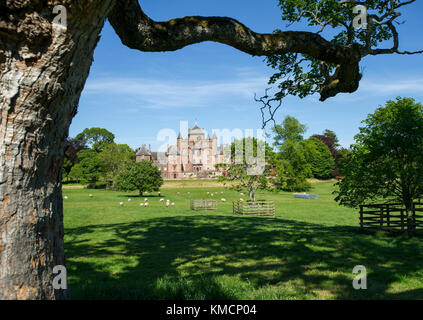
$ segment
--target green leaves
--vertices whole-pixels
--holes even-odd
[[[354,1],[341,3],[341,0],[279,0],[282,20],[286,22],[288,28],[297,23],[302,23],[301,30],[306,23],[310,32],[319,34],[324,38],[337,45],[358,49],[362,58],[368,55],[386,54],[398,52],[399,34],[394,23],[401,15],[399,9],[413,2],[401,1],[391,1],[369,0],[358,2]],[[341,75],[341,68],[337,65],[295,52],[281,54],[277,52],[266,57],[266,63],[276,71],[269,80],[269,84],[276,85],[278,90],[274,97],[280,100],[289,95],[297,96],[301,98],[320,92],[321,94],[330,83]],[[367,28],[356,28],[352,22],[357,19],[357,13],[354,13],[354,9],[358,4],[367,8]],[[274,33],[281,33],[283,30],[277,29]],[[383,44],[385,47],[388,42],[388,48],[380,48]],[[388,41],[392,42],[390,46]]]
[[[74,140],[79,141],[88,146],[97,152],[101,152],[107,144],[113,143],[115,138],[114,134],[103,128],[86,128],[85,130],[77,135]]]
[[[140,195],[146,192],[158,191],[163,183],[160,170],[149,161],[145,160],[140,162],[133,162],[120,172],[116,178],[115,187],[119,190],[127,191],[131,191],[138,190]]]
[[[330,178],[335,166],[335,162],[327,145],[316,138],[311,137],[303,142],[307,161],[310,164],[312,173],[315,178],[322,179],[328,179]]]
[[[338,183],[339,189],[336,200],[342,205],[355,207],[361,204],[381,199],[389,199],[399,201],[409,208],[414,200],[421,198],[423,194],[423,106],[410,98],[398,98],[394,101],[388,101],[385,107],[379,108],[364,121],[365,126],[361,127],[359,133],[355,137],[356,142],[352,147],[352,151],[348,156],[343,167],[344,179]]]

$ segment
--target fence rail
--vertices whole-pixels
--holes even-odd
[[[253,203],[251,200],[245,201],[237,200],[239,201],[233,201],[233,214],[244,215],[269,216],[275,217],[275,206],[273,201],[263,200],[257,200]]]
[[[407,211],[401,204],[393,203],[378,204],[360,205],[360,228],[365,229],[372,229],[385,230],[393,232],[404,232],[409,230],[410,228],[416,231],[423,231],[423,203],[414,203],[412,209],[413,215],[412,219],[408,219]]]
[[[217,205],[217,200],[207,199],[201,199],[199,200],[191,200],[191,210],[200,211],[198,210],[203,210],[207,211],[212,210],[217,210],[218,204]]]

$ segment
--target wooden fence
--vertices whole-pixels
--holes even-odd
[[[360,205],[360,227],[363,229],[372,229],[385,230],[395,232],[404,232],[408,230],[407,210],[400,204],[390,203],[392,204],[382,204]],[[423,203],[414,203],[413,205],[414,219],[411,226],[416,231],[423,231]]]
[[[269,216],[275,217],[275,206],[273,201],[263,200],[257,200],[253,203],[251,200],[243,201],[239,200],[237,201],[233,201],[233,214],[244,215]]]
[[[207,211],[212,210],[217,210],[218,204],[217,205],[217,200],[207,199],[201,199],[199,200],[191,200],[191,210],[200,211],[198,210],[203,210]]]

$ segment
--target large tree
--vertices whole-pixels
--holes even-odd
[[[411,233],[414,229],[414,223],[413,202],[423,197],[423,105],[410,98],[398,98],[394,101],[388,101],[385,107],[380,107],[364,121],[365,126],[360,128],[360,133],[355,136],[356,143],[352,145],[352,150],[347,159],[343,172],[345,176],[338,184],[339,188],[336,199],[340,204],[356,208],[358,205],[381,200],[398,202],[402,204],[408,213],[408,228]]]
[[[307,148],[304,142],[303,136],[306,131],[306,126],[302,124],[295,118],[290,116],[286,116],[281,125],[276,125],[272,128],[275,134],[274,139],[274,145],[276,148],[276,153],[273,159],[273,163],[276,176],[275,182],[278,188],[288,191],[303,191],[308,190],[311,186],[307,179],[312,177],[312,168],[309,157],[308,152],[311,148]]]
[[[63,237],[63,217],[61,185],[61,172],[65,143],[70,123],[77,110],[78,102],[93,60],[93,53],[107,17],[125,46],[142,51],[173,51],[195,43],[206,41],[215,41],[226,44],[252,55],[269,56],[272,64],[281,69],[281,76],[287,73],[284,64],[294,69],[293,87],[303,88],[300,96],[319,91],[322,100],[343,92],[356,91],[360,82],[359,62],[364,56],[400,52],[398,36],[394,23],[402,6],[416,1],[379,1],[369,0],[360,2],[374,10],[375,23],[364,33],[353,28],[353,3],[340,4],[337,0],[290,0],[280,2],[284,19],[290,21],[305,19],[320,27],[344,27],[344,32],[334,37],[330,34],[322,36],[321,32],[283,31],[260,35],[234,19],[221,17],[183,17],[164,22],[153,21],[142,10],[137,0],[6,0],[0,2],[0,237],[0,299],[42,299],[65,298],[69,296],[68,290],[56,290],[52,288],[53,266],[65,264]],[[302,75],[301,56],[311,61],[311,71]],[[393,40],[392,48],[379,48],[387,40]],[[308,83],[297,83],[299,79],[309,79]],[[67,13],[67,25],[63,15],[64,8]],[[292,91],[288,82],[283,87]]]
[[[163,180],[161,176],[161,171],[152,162],[147,160],[145,160],[138,162],[132,162],[126,167],[120,171],[116,178],[115,186],[118,190],[127,191],[133,191],[135,190],[139,192],[139,196],[142,196],[144,192],[148,192],[159,191],[163,183]]]

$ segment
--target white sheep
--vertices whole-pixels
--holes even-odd
[[[162,198],[161,197],[160,202],[163,202],[165,200]]]
[[[148,198],[145,198],[144,201],[147,202],[148,202]]]
[[[132,199],[128,198],[128,202],[132,201],[130,200]]]
[[[89,194],[89,197],[92,198],[94,196],[91,194]]]
[[[122,202],[119,203],[120,206],[124,206],[124,203]]]
[[[168,202],[166,202],[166,207],[169,207],[170,205],[170,203]]]
[[[149,206],[149,203],[147,202],[145,202],[144,206],[147,207]]]
[[[222,202],[226,202],[226,199],[224,198],[221,199]]]
[[[175,205],[174,201],[173,203],[172,201],[171,206],[174,207]]]
[[[240,201],[243,202],[245,200],[241,198],[240,197]]]
[[[241,196],[245,195],[243,194],[245,193],[240,193]]]
[[[67,200],[68,198],[68,196],[64,196],[64,199]]]
[[[144,207],[144,203],[140,203],[140,206],[143,207]]]

